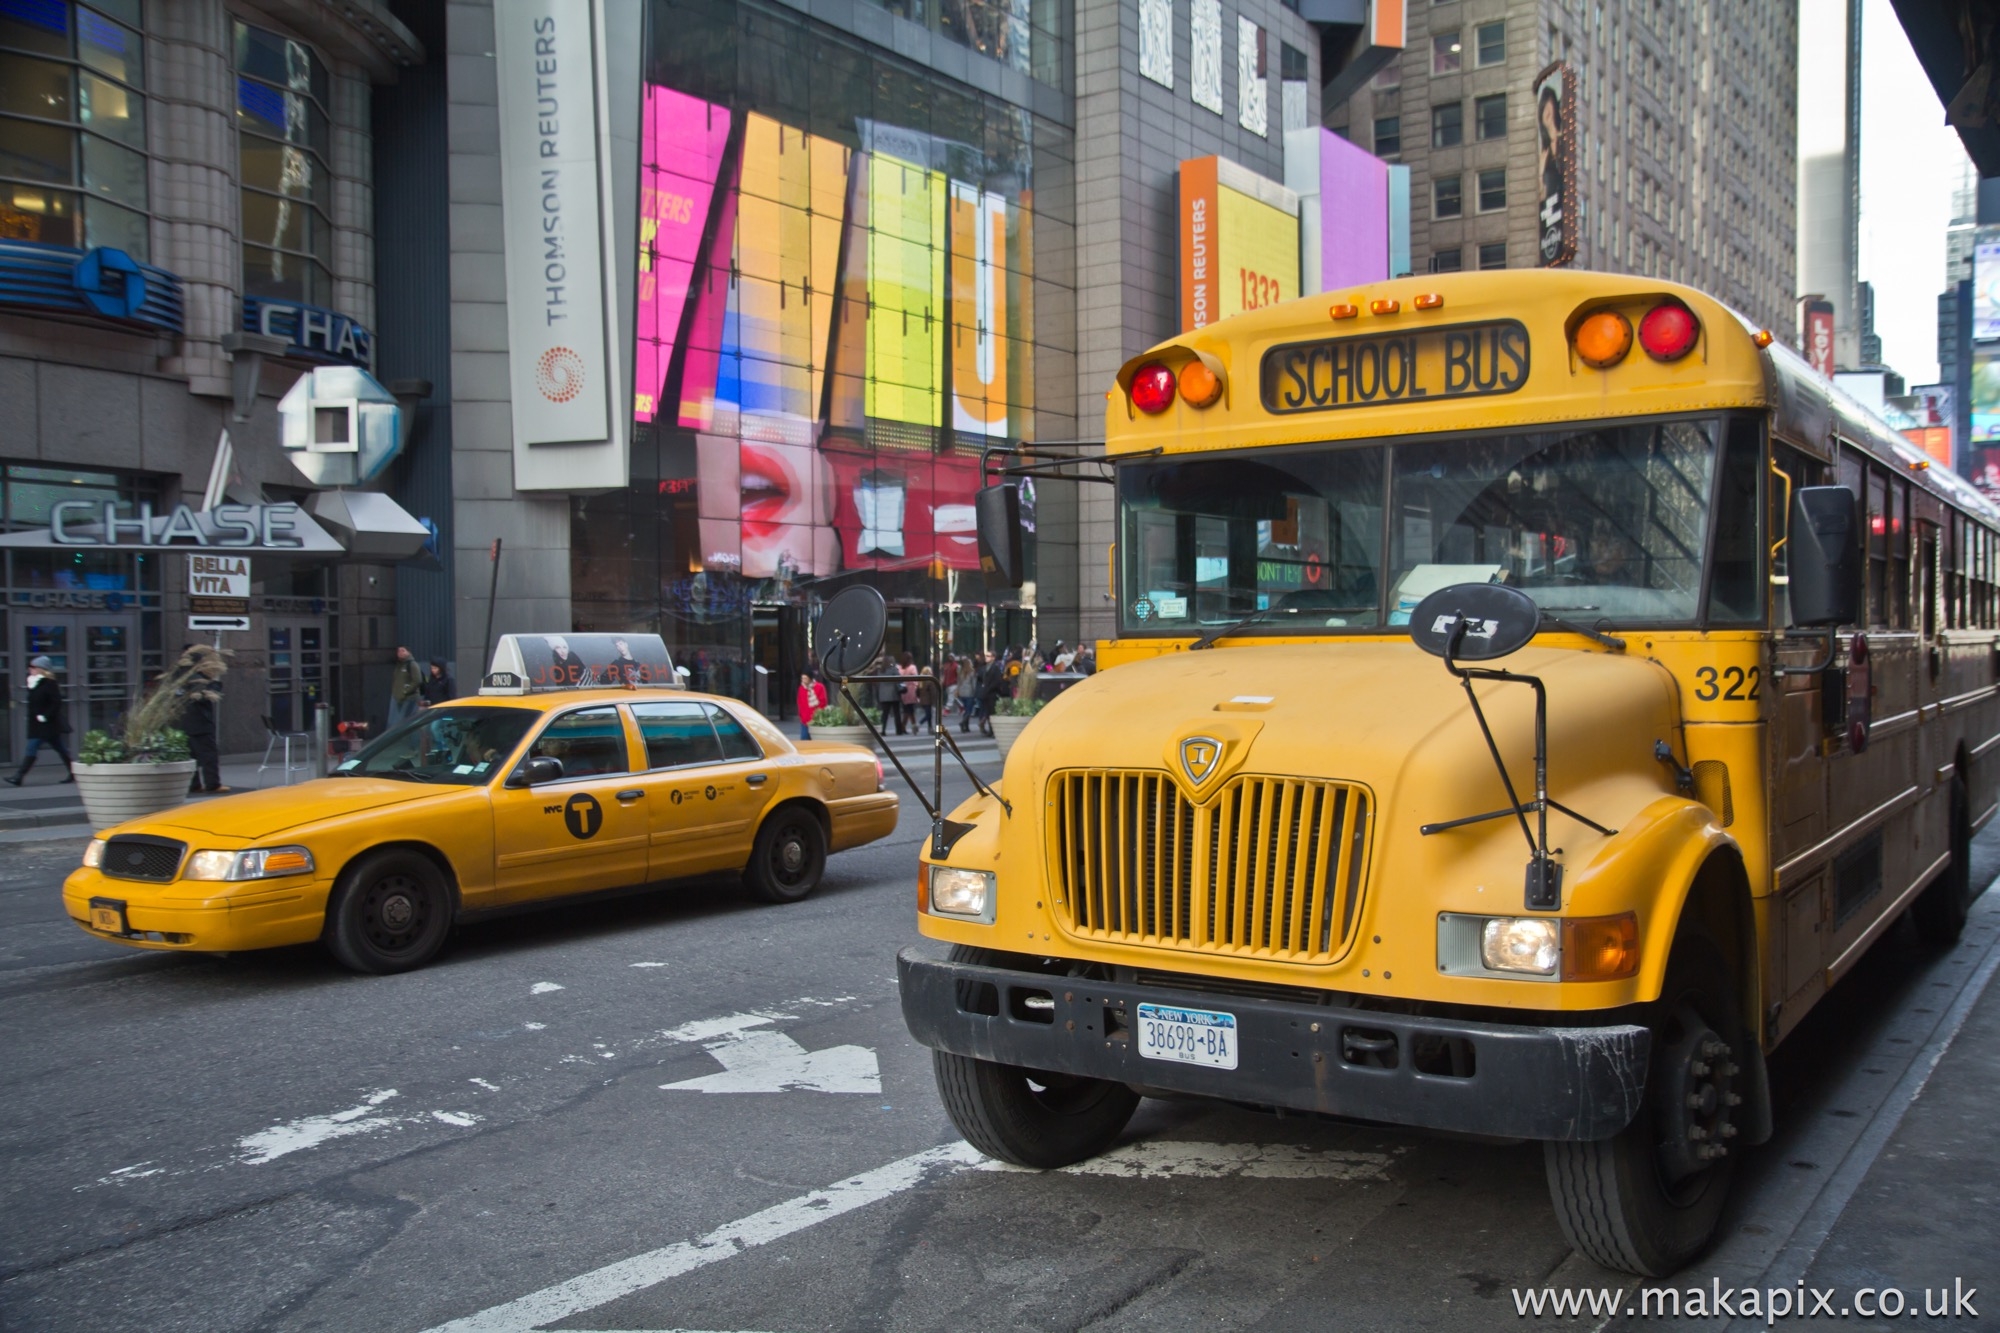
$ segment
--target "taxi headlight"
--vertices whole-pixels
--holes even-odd
[[[1481,937],[1481,961],[1489,970],[1551,975],[1555,972],[1560,957],[1558,923],[1555,919],[1527,918],[1492,918],[1485,922]]]
[[[309,850],[299,845],[236,852],[212,850],[197,851],[189,858],[183,873],[185,879],[212,881],[242,881],[310,873],[316,868]]]
[[[106,845],[106,840],[94,837],[84,850],[81,863],[84,868],[97,868],[101,867]]]
[[[991,922],[994,902],[995,875],[989,872],[942,866],[929,867],[931,910],[936,913]]]

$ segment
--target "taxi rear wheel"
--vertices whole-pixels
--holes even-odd
[[[800,901],[812,893],[820,882],[826,864],[827,852],[825,833],[814,813],[800,807],[780,809],[760,829],[744,879],[753,894],[764,901],[781,904]]]
[[[370,974],[388,974],[416,968],[431,960],[441,947],[451,924],[450,894],[434,863],[418,853],[392,850],[366,855],[345,873],[329,904],[323,940],[337,962],[354,971]]]

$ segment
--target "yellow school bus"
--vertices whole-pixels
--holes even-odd
[[[1105,454],[1115,489],[1117,635],[1099,647],[1104,670],[1049,702],[1013,747],[997,789],[969,800],[926,846],[918,889],[921,933],[951,947],[907,950],[900,961],[903,1007],[958,1128],[986,1153],[1039,1168],[1081,1160],[1113,1143],[1142,1095],[1162,1094],[1543,1142],[1554,1209],[1577,1249],[1602,1264],[1651,1275],[1674,1271],[1710,1239],[1741,1151],[1772,1132],[1765,1056],[1904,913],[1929,941],[1954,939],[1969,905],[1968,840],[1996,809],[1996,509],[1740,317],[1701,292],[1643,277],[1546,270],[1430,276],[1296,300],[1185,334],[1132,360],[1107,395]],[[1522,609],[1522,624],[1464,614],[1470,638],[1438,606],[1466,597]],[[1476,637],[1520,631],[1517,652],[1477,664]]]

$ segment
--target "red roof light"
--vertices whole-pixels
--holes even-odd
[[[1173,372],[1163,362],[1148,362],[1136,371],[1131,379],[1130,396],[1133,406],[1150,415],[1156,415],[1168,409],[1175,402],[1176,382]]]
[[[1666,362],[1677,360],[1693,349],[1701,328],[1689,308],[1675,301],[1666,301],[1656,306],[1643,317],[1638,327],[1638,341],[1647,354],[1657,361]]]

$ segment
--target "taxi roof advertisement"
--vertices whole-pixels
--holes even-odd
[[[515,634],[503,636],[496,647],[489,674],[507,674],[519,677],[527,689],[535,691],[601,687],[646,686],[676,688],[681,684],[662,638],[656,634],[630,633],[575,633],[567,634]]]

